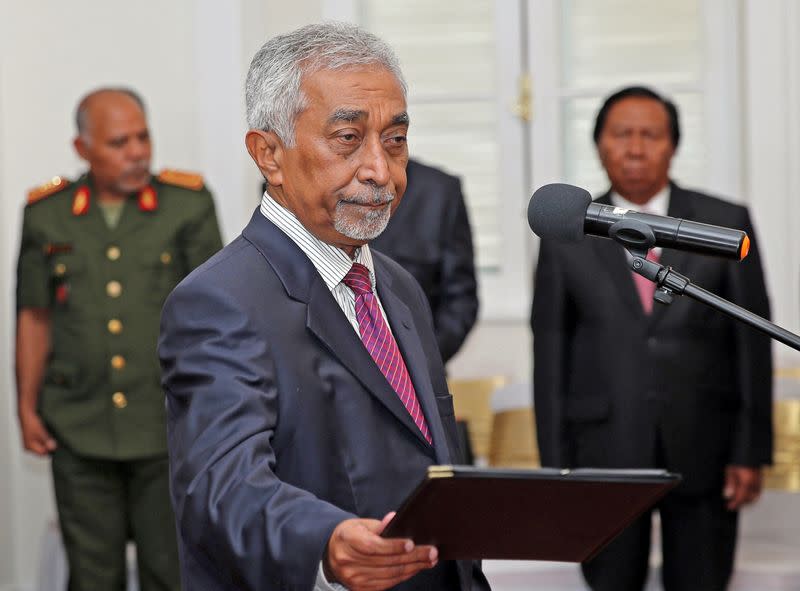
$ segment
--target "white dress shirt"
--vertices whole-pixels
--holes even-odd
[[[646,204],[636,204],[627,200],[613,190],[610,194],[610,200],[613,206],[620,208],[660,216],[666,216],[668,211],[670,192],[669,184],[651,198]],[[660,258],[662,249],[659,246],[651,250]],[[630,259],[630,254],[626,252],[626,256]]]

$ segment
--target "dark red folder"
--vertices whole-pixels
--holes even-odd
[[[502,470],[457,466],[430,466],[426,477],[408,497],[383,533],[383,537],[408,537],[418,544],[437,545],[441,559],[515,559],[584,562],[593,556],[641,514],[652,507],[680,481],[680,477],[661,470],[546,469],[530,470]]]

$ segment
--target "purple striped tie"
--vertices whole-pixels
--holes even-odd
[[[342,281],[354,292],[356,316],[362,341],[388,382],[398,395],[428,443],[433,442],[407,369],[396,342],[384,318],[377,300],[373,292],[368,268],[361,264],[355,263]]]

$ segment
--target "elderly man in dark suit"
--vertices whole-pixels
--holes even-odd
[[[534,391],[540,451],[544,465],[631,468],[661,467],[683,474],[683,483],[657,507],[661,518],[664,586],[666,590],[720,590],[726,587],[732,571],[739,509],[759,497],[763,466],[771,462],[771,359],[769,338],[684,296],[668,306],[653,306],[653,285],[631,272],[623,248],[612,241],[596,239],[570,246],[542,241],[536,277],[532,319],[534,335]],[[769,305],[755,236],[747,209],[671,183],[668,170],[680,138],[677,111],[673,104],[646,87],[630,87],[609,97],[598,114],[594,138],[612,188],[597,201],[631,209],[747,230],[752,242],[749,257],[741,263],[667,250],[650,252],[701,286],[764,317],[769,317]],[[647,575],[652,517],[646,514],[582,569],[592,590],[642,590]]]
[[[442,358],[445,364],[458,352],[475,323],[478,311],[478,300],[471,229],[460,180],[436,168],[411,159],[407,167],[407,188],[401,205],[393,215],[385,231],[371,242],[371,247],[391,257],[413,275],[425,292],[432,310],[434,329]]]
[[[248,151],[269,184],[261,204],[240,236],[178,286],[165,304],[159,349],[168,404],[168,428],[173,501],[178,527],[183,582],[188,589],[306,590],[311,588],[484,590],[489,588],[476,562],[439,561],[436,547],[415,545],[408,539],[385,539],[379,535],[395,510],[433,463],[449,463],[457,452],[453,409],[423,292],[409,274],[388,258],[370,250],[367,244],[384,229],[406,186],[406,87],[393,51],[377,38],[349,24],[310,25],[267,42],[255,56],[247,76]]]

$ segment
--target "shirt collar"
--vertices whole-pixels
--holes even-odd
[[[326,284],[329,290],[333,291],[342,281],[351,268],[354,262],[364,265],[369,271],[373,292],[376,288],[376,280],[373,261],[368,245],[364,245],[356,249],[352,260],[344,250],[320,240],[307,229],[294,214],[276,201],[265,191],[262,197],[260,208],[260,212],[288,236],[306,255],[311,261]]]
[[[670,185],[668,184],[651,198],[646,204],[636,204],[625,199],[615,191],[611,191],[610,198],[612,205],[622,208],[655,215],[666,216],[668,211],[670,192]]]

